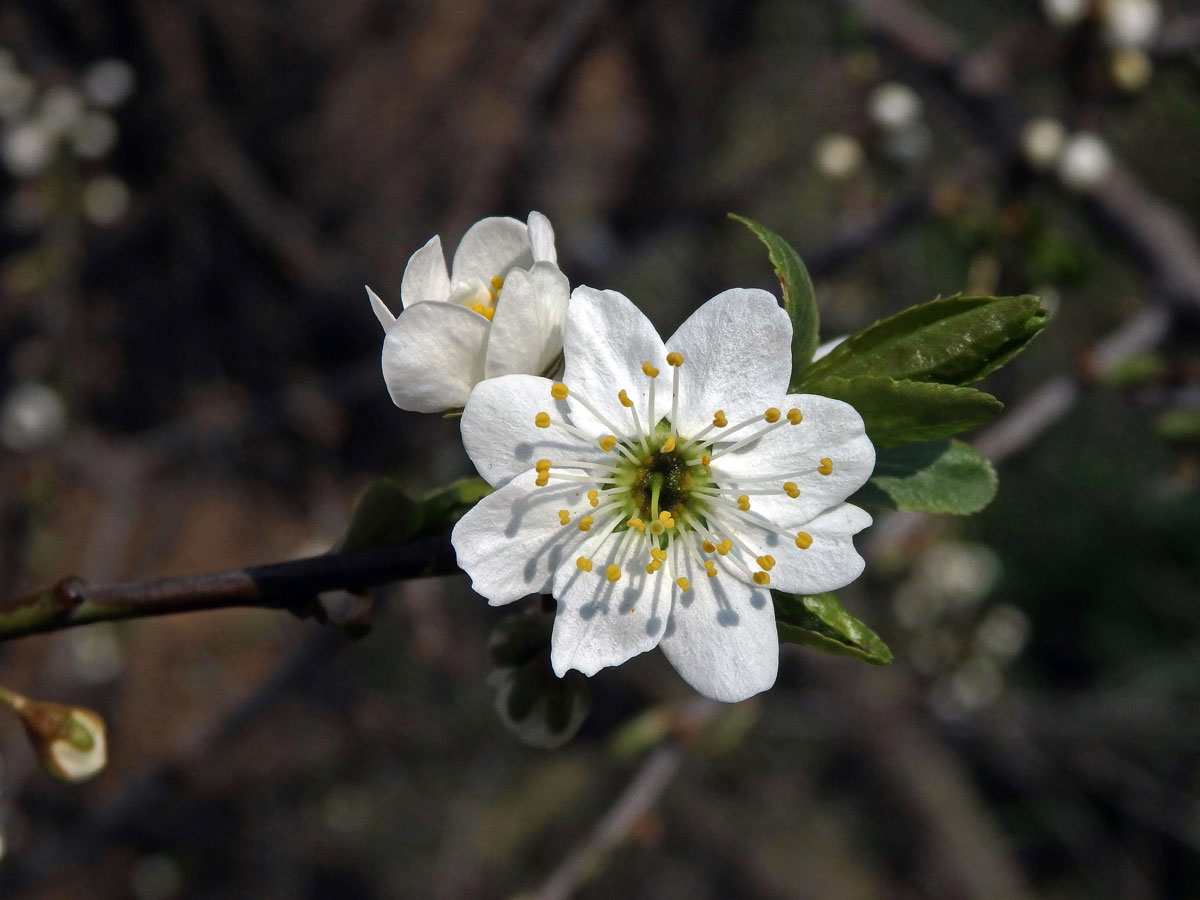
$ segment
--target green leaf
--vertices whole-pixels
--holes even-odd
[[[810,647],[831,654],[849,656],[876,665],[889,665],[894,657],[886,644],[871,630],[844,610],[834,594],[800,595],[772,592],[775,607],[777,628],[781,641]]]
[[[418,524],[418,506],[400,487],[392,478],[381,478],[372,484],[358,502],[351,516],[350,522],[340,544],[340,550],[351,551],[370,549],[402,543],[412,538]]]
[[[989,504],[997,492],[997,477],[989,461],[970,446],[955,440],[919,443],[882,450],[878,455],[874,473],[866,485],[850,499],[857,505],[875,506],[922,513],[968,515],[980,511]]]
[[[877,448],[922,441],[938,440],[985,423],[1003,408],[1003,404],[991,395],[971,388],[912,381],[897,381],[883,376],[861,376],[852,378],[828,377],[806,385],[806,391],[842,400],[850,404],[863,418],[868,435]]]
[[[949,297],[916,306],[881,321],[848,338],[794,379],[792,390],[810,391],[812,384],[830,376],[849,378],[865,375],[883,375],[899,380],[965,385],[982,379],[1021,351],[1043,329],[1048,317],[1036,296],[1011,297]]]
[[[730,218],[743,224],[753,232],[767,248],[769,257],[781,284],[784,305],[792,324],[792,356],[793,378],[810,364],[819,342],[819,316],[813,284],[806,267],[796,251],[777,233],[747,218],[731,213]]]
[[[423,497],[419,505],[419,519],[412,536],[417,538],[446,533],[480,500],[492,492],[493,488],[480,477],[471,477],[457,480],[435,490]]]

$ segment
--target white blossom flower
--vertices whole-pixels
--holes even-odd
[[[474,224],[461,239],[448,273],[439,236],[434,237],[410,258],[401,283],[402,313],[396,317],[368,286],[368,297],[386,334],[381,365],[389,392],[397,407],[420,412],[436,412],[463,407],[473,387],[482,380],[512,373],[550,374],[560,366],[563,321],[570,294],[569,282],[557,267],[553,230],[545,216],[531,211],[527,225],[508,217],[486,218]]]
[[[459,521],[451,540],[475,590],[497,606],[533,593],[552,593],[559,603],[550,648],[552,665],[559,676],[573,667],[588,675],[658,646],[685,680],[704,695],[723,701],[739,701],[773,685],[778,667],[778,638],[769,587],[802,594],[832,590],[853,581],[865,566],[850,539],[872,521],[867,513],[843,501],[868,479],[876,459],[859,414],[843,402],[815,395],[789,395],[791,325],[787,315],[770,294],[759,290],[727,290],[699,308],[665,344],[641,311],[619,293],[579,287],[571,297],[564,334],[565,371],[562,382],[521,374],[487,380],[473,391],[461,419],[464,444],[481,475],[497,489]]]

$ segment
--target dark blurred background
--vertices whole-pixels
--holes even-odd
[[[37,770],[16,719],[0,724],[0,895],[24,898],[379,897],[952,898],[1200,897],[1200,506],[1198,502],[1200,259],[1200,10],[1180,0],[971,4],[947,0],[568,2],[317,0],[7,0],[0,8],[0,592],[7,598],[72,572],[95,581],[202,572],[322,552],[338,539],[357,494],[385,472],[417,491],[471,471],[452,421],[395,410],[378,374],[381,334],[361,287],[368,282],[395,307],[407,257],[436,232],[450,251],[469,224],[486,215],[546,212],[557,229],[559,261],[572,283],[623,290],[668,334],[700,302],[728,286],[777,287],[761,246],[725,212],[748,214],[790,238],[813,269],[827,337],[943,293],[1039,293],[1055,315],[1043,338],[986,387],[1011,405],[1008,417],[979,439],[1001,471],[1000,496],[984,514],[965,520],[880,515],[860,541],[872,564],[842,602],[889,641],[898,659],[887,670],[787,647],[777,688],[736,708],[700,706],[656,652],[592,679],[595,709],[576,741],[554,752],[525,748],[494,715],[485,644],[499,617],[456,576],[386,590],[370,636],[360,642],[285,614],[231,611],[78,629],[0,647],[0,683],[34,696],[96,707],[110,722],[111,768],[88,786],[59,787]]]

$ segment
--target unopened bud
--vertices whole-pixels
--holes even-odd
[[[102,771],[107,762],[106,726],[100,715],[89,709],[42,701],[34,701],[0,688],[0,700],[20,716],[39,762],[52,777],[68,783],[78,783],[88,780]]]

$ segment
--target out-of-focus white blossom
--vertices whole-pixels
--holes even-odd
[[[110,681],[120,674],[124,666],[123,652],[113,623],[97,623],[88,628],[75,630],[68,633],[68,646],[72,668],[81,681],[92,684],[102,684]]]
[[[107,58],[96,63],[88,69],[83,78],[83,89],[88,99],[94,106],[104,109],[112,109],[118,107],[127,101],[136,87],[136,72],[127,61],[115,58]]]
[[[1030,166],[1039,170],[1046,170],[1054,167],[1059,161],[1067,141],[1067,131],[1059,120],[1049,117],[1040,117],[1029,120],[1021,132],[1021,146],[1025,159]]]
[[[1158,0],[1108,0],[1102,8],[1103,24],[1106,39],[1113,47],[1147,49],[1152,45],[1158,34],[1162,20],[1162,10]]]
[[[922,115],[923,104],[918,94],[907,85],[897,82],[885,82],[874,89],[867,98],[867,110],[871,121],[881,128],[887,130],[905,130],[918,123]]]
[[[927,155],[932,143],[932,133],[924,123],[918,121],[909,127],[890,131],[886,134],[884,142],[884,153],[893,161],[904,164],[911,164],[919,161]]]
[[[1148,86],[1153,74],[1153,65],[1148,55],[1143,50],[1131,48],[1121,48],[1114,52],[1110,61],[1110,72],[1114,82],[1120,89],[1129,93],[1137,92]]]
[[[130,191],[125,182],[118,177],[111,175],[102,175],[90,180],[84,185],[82,196],[84,215],[94,224],[105,226],[113,224],[124,215],[130,204]]]
[[[1028,639],[1030,628],[1028,617],[1017,607],[1007,604],[1001,604],[990,610],[978,627],[976,634],[976,641],[981,650],[998,659],[1006,662],[1017,656],[1024,647]]]
[[[56,136],[65,136],[73,130],[84,113],[85,109],[84,99],[80,92],[73,87],[65,85],[57,85],[49,88],[44,92],[38,110],[37,117],[47,131]]]
[[[66,407],[59,393],[47,385],[36,383],[27,383],[15,387],[9,394],[0,410],[0,442],[13,451],[25,451],[44,446],[60,438],[66,429]]]
[[[38,121],[26,121],[9,130],[4,137],[2,154],[5,167],[13,176],[20,178],[32,177],[44,171],[55,157],[55,137]]]
[[[1088,132],[1080,132],[1071,137],[1064,148],[1058,167],[1059,176],[1063,184],[1070,189],[1083,193],[1091,192],[1105,180],[1113,166],[1113,158],[1106,142],[1096,134]]]
[[[0,119],[13,119],[23,114],[30,104],[36,92],[36,85],[32,77],[15,69],[0,69]]]
[[[821,137],[814,146],[813,155],[815,166],[821,174],[832,180],[844,180],[850,178],[861,168],[864,158],[864,153],[860,142],[853,137],[843,133],[832,133]]]
[[[118,127],[114,119],[104,112],[88,111],[78,121],[71,134],[71,144],[77,156],[83,159],[94,160],[102,158],[112,151],[118,139]]]
[[[1089,0],[1042,0],[1042,9],[1048,20],[1057,27],[1068,28],[1077,24],[1085,18],[1089,9]]]

